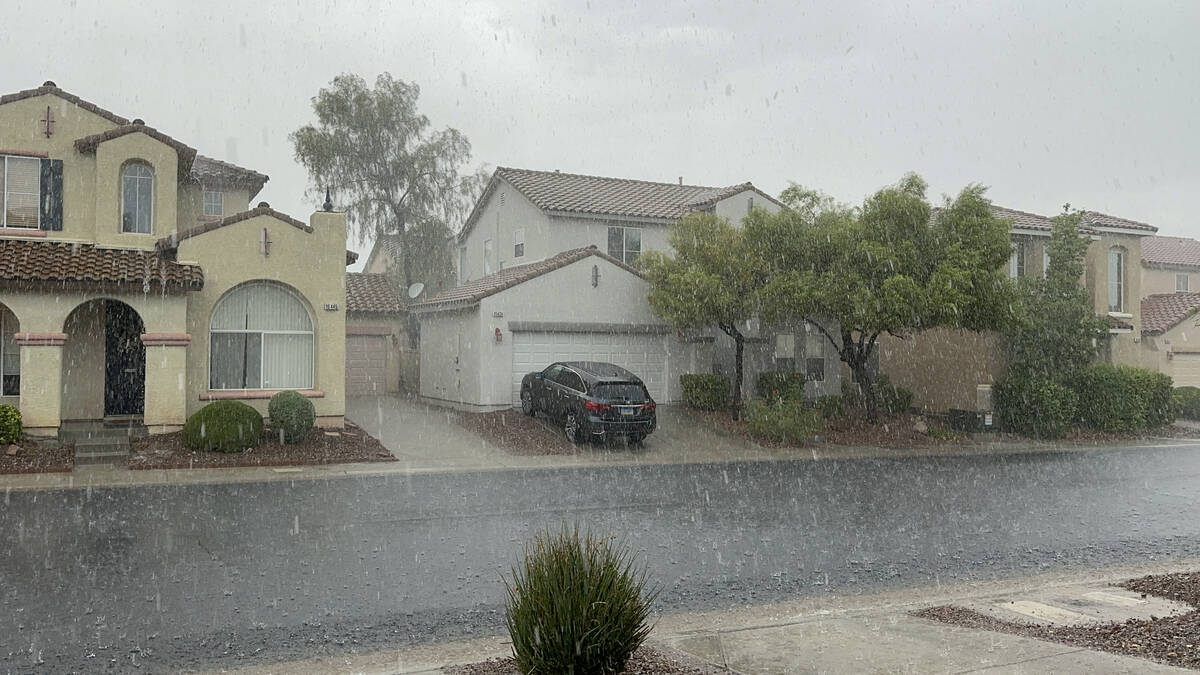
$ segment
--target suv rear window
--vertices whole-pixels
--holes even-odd
[[[646,402],[648,396],[643,386],[636,383],[601,383],[594,387],[593,396],[600,399],[622,401],[634,403]]]

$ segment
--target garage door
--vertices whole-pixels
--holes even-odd
[[[1176,353],[1172,355],[1171,366],[1171,374],[1174,386],[1193,386],[1200,387],[1200,353]]]
[[[367,335],[347,335],[346,356],[346,381],[347,395],[359,395],[380,394],[386,392],[386,345],[387,336]]]
[[[612,363],[627,369],[642,379],[654,400],[667,402],[668,354],[665,335],[546,332],[514,332],[513,340],[512,403],[519,406],[520,381],[526,373],[542,370],[555,361],[598,361]]]

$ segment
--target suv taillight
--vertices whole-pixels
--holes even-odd
[[[656,410],[656,402],[650,401],[642,406],[642,410],[646,412],[652,412]]]
[[[597,403],[589,400],[585,402],[585,406],[588,410],[596,412],[611,410],[611,405]]]

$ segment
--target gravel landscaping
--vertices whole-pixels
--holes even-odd
[[[1035,638],[1117,654],[1143,657],[1174,666],[1200,670],[1200,610],[1174,616],[1131,620],[1119,623],[1102,623],[1080,626],[1026,625],[999,620],[971,610],[954,606],[938,606],[912,612],[916,616],[972,628],[983,629]],[[1163,575],[1153,575],[1127,581],[1117,585],[1133,591],[1179,601],[1200,609],[1200,573],[1180,573]]]
[[[643,646],[637,650],[626,665],[622,675],[711,675],[734,672],[727,669],[709,664],[689,655],[666,649]],[[447,668],[442,671],[450,675],[517,675],[521,674],[510,657],[502,659],[493,659],[483,662]]]
[[[264,431],[262,442],[256,447],[240,452],[227,453],[190,450],[183,445],[181,432],[154,435],[132,440],[129,461],[129,469],[161,469],[316,465],[341,463],[397,461],[395,457],[377,440],[355,425],[347,422],[344,428],[339,430],[313,429],[304,443],[284,445],[269,428]]]
[[[0,447],[0,474],[15,474],[53,472],[69,472],[73,470],[74,462],[74,444],[50,448],[41,447],[35,442],[23,441],[16,444]]]

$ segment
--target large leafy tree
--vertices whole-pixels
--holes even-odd
[[[1084,262],[1090,239],[1080,236],[1081,213],[1065,211],[1053,219],[1052,235],[1047,247],[1049,262],[1044,278],[1022,278],[1018,294],[1019,303],[1016,318],[1005,333],[1010,359],[1009,376],[1064,382],[1093,362],[1097,354],[1097,347],[1106,336],[1106,326],[1103,320],[1095,316],[1090,293],[1080,282],[1084,275]]]
[[[803,318],[821,332],[854,374],[864,392],[869,418],[877,417],[878,396],[869,364],[882,334],[906,338],[922,330],[945,327],[979,330],[1001,328],[1009,319],[1012,289],[1002,270],[1010,254],[1008,224],[992,214],[983,186],[970,186],[934,211],[925,196],[926,184],[918,175],[909,174],[896,184],[874,193],[858,208],[847,208],[816,192],[793,186],[781,196],[788,208],[776,214],[761,213],[746,220],[746,237],[767,267],[761,294],[763,319],[772,323]]]
[[[398,234],[401,240],[398,278],[405,285],[445,276],[451,268],[449,245],[453,235],[451,227],[459,224],[483,182],[480,174],[460,175],[459,170],[470,158],[471,148],[467,138],[453,127],[434,131],[428,118],[417,110],[420,88],[384,73],[376,78],[373,89],[358,74],[340,74],[311,100],[317,122],[303,126],[291,135],[296,158],[310,173],[311,192],[321,196],[330,188],[338,205],[344,209],[360,240]]]
[[[757,310],[757,285],[761,279],[760,262],[746,244],[743,232],[724,219],[704,212],[685,217],[673,226],[669,235],[669,242],[674,250],[674,258],[658,251],[649,251],[638,257],[638,264],[650,281],[649,303],[656,313],[680,330],[703,330],[715,326],[732,338],[735,344],[735,368],[733,388],[733,415],[736,420],[740,413],[743,383],[745,334],[743,329]]]

